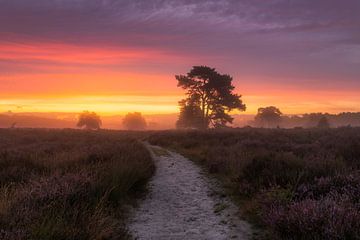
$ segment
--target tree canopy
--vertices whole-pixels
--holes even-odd
[[[258,111],[257,115],[255,117],[255,121],[258,126],[265,127],[269,127],[269,128],[273,127],[277,127],[281,121],[282,113],[277,107],[273,106],[268,106],[270,107],[259,108]]]
[[[232,124],[233,118],[228,114],[233,110],[245,111],[246,107],[241,100],[241,95],[236,94],[233,92],[235,88],[232,84],[233,79],[230,75],[218,73],[215,69],[205,66],[195,66],[185,75],[179,75],[175,76],[178,82],[178,86],[186,90],[186,98],[179,102],[180,108],[180,116],[176,126],[186,128],[200,128],[205,129],[209,127],[209,126],[216,127],[224,126],[229,123]]]
[[[147,126],[145,118],[143,117],[141,113],[137,112],[133,112],[135,113],[129,113],[124,117],[123,122],[123,126],[128,130],[145,130]]]
[[[79,115],[78,124],[77,122],[77,127],[83,128],[84,127],[89,130],[97,130],[101,128],[102,122],[99,115],[98,115],[94,112],[85,111]]]

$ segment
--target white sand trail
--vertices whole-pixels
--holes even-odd
[[[212,239],[216,240],[229,239],[249,239],[251,232],[250,225],[239,219],[239,215],[237,209],[228,198],[215,194],[221,189],[215,180],[209,180],[199,167],[189,160],[178,154],[168,151],[168,155],[158,156],[153,152],[165,152],[160,147],[148,146],[153,153],[157,169],[155,174],[149,184],[149,193],[146,199],[140,203],[139,207],[134,213],[129,225],[129,230],[135,239],[143,240],[170,240],[175,239],[193,240]]]

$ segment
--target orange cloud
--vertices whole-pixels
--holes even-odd
[[[101,47],[102,48],[56,43],[28,43],[24,44],[18,43],[12,43],[0,42],[0,53],[1,59],[15,60],[28,60],[33,61],[40,60],[51,61],[59,63],[70,63],[93,64],[110,64],[115,62],[120,63],[125,63],[133,61],[146,60],[152,60],[163,59],[167,55],[158,51],[146,49],[138,50],[140,49],[118,48],[111,48]]]

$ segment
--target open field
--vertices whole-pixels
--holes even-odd
[[[128,233],[129,219],[129,205],[135,205],[137,198],[148,192],[146,184],[154,173],[155,165],[148,150],[138,139],[146,139],[153,144],[164,148],[152,148],[159,168],[150,185],[155,185],[145,200],[140,202],[139,219],[147,218],[147,226],[138,225],[137,230],[150,225],[154,235],[174,236],[175,232],[165,232],[163,226],[154,226],[153,217],[158,215],[158,223],[164,222],[162,211],[169,212],[169,216],[194,215],[190,221],[181,222],[181,229],[187,234],[191,226],[204,212],[195,212],[180,210],[187,209],[186,199],[192,202],[191,206],[198,210],[206,206],[207,220],[214,219],[213,231],[217,227],[216,206],[216,199],[210,199],[207,189],[213,186],[207,184],[209,177],[214,176],[221,182],[226,194],[234,199],[245,218],[260,229],[258,239],[360,239],[360,128],[316,129],[262,129],[246,128],[226,130],[139,132],[60,130],[0,129],[0,239],[80,239],[130,239],[132,233]],[[197,168],[185,159],[166,149],[175,150],[203,166],[210,174],[199,177]],[[195,226],[207,230],[205,220]],[[177,195],[168,194],[169,189],[174,189]],[[175,221],[170,221],[176,228],[180,228]],[[147,208],[155,202],[156,209]],[[179,209],[175,213],[170,209]]]
[[[247,128],[238,130],[208,131],[177,131],[155,132],[148,138],[151,143],[175,150],[195,160],[207,168],[210,173],[214,174],[222,181],[228,192],[236,199],[245,216],[264,230],[259,238],[272,239],[360,239],[360,132],[360,128],[318,129],[294,129],[290,130],[276,129],[256,129]]]
[[[144,191],[144,185],[153,174],[154,166],[150,155],[146,148],[136,140],[128,137],[124,133],[113,131],[40,130],[22,129],[12,129],[8,130],[0,130],[0,239],[55,239],[79,240],[84,239],[128,239],[125,223],[126,215],[126,205],[134,202],[134,198]]]

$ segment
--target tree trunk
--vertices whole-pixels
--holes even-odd
[[[206,105],[205,98],[203,95],[201,99],[202,103],[202,126],[203,124],[202,128],[205,129],[209,128],[208,127],[207,119],[206,114]]]

